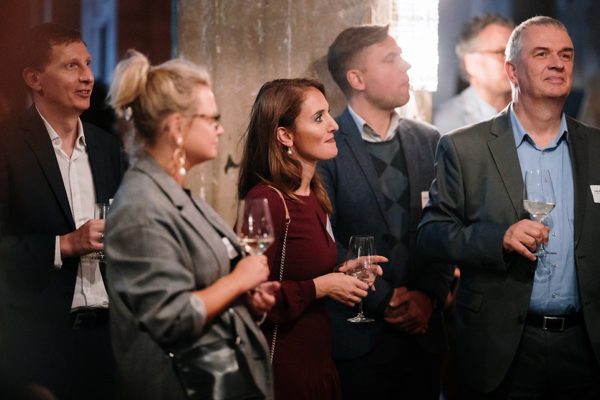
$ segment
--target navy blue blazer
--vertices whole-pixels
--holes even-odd
[[[30,352],[39,351],[36,357],[40,358],[52,340],[60,341],[61,332],[69,328],[69,317],[77,273],[78,258],[63,260],[62,269],[54,269],[55,237],[76,230],[57,160],[48,133],[35,107],[31,108],[6,131],[2,132],[0,154],[0,323],[1,328],[0,351],[11,345],[20,347],[22,357],[27,357]],[[96,202],[107,202],[114,195],[126,168],[126,163],[120,142],[116,137],[94,126],[84,123],[84,131],[96,195]]]
[[[434,176],[434,154],[440,135],[434,127],[414,120],[402,119],[398,129],[401,145],[408,171],[410,198],[410,218],[409,251],[399,257],[408,258],[408,271],[402,270],[392,250],[396,240],[392,235],[385,214],[385,206],[379,179],[363,140],[347,108],[336,120],[340,127],[335,137],[338,149],[338,157],[318,163],[318,169],[333,205],[333,214],[331,220],[338,250],[338,261],[343,262],[346,256],[346,247],[351,235],[374,235],[377,253],[391,260],[382,265],[384,274],[375,281],[376,291],[370,293],[364,301],[365,313],[376,318],[376,322],[368,324],[350,324],[345,319],[356,313],[354,309],[332,301],[329,306],[333,324],[333,358],[354,358],[366,353],[372,349],[384,327],[383,312],[395,288],[403,286],[425,292],[441,305],[446,300],[453,269],[446,265],[427,262],[416,252],[416,230],[422,215],[421,193],[428,191]],[[438,353],[446,347],[440,310],[435,310],[429,322],[428,333],[419,336],[419,341],[427,351]]]

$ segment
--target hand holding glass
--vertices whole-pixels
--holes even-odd
[[[238,208],[237,227],[236,225],[239,242],[243,249],[246,255],[262,255],[274,241],[274,234],[272,222],[267,199],[265,198],[256,199],[241,200]]]
[[[529,212],[534,220],[542,223],[550,212],[555,208],[556,202],[550,172],[546,169],[540,170],[528,170],[525,172],[524,191],[523,195],[524,201],[524,209]],[[537,251],[532,255],[539,256],[543,256],[549,254],[555,254],[557,253],[547,251],[542,243]]]
[[[371,286],[375,280],[378,266],[374,262],[375,251],[374,236],[359,236],[355,235],[350,238],[345,265],[349,266],[345,273],[355,277]],[[359,312],[356,316],[346,319],[350,322],[355,323],[373,322],[375,320],[365,316],[363,312],[362,300],[359,304]]]

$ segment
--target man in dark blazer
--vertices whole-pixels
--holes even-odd
[[[91,58],[78,32],[53,24],[43,24],[32,29],[23,45],[27,50],[23,59],[22,76],[31,93],[34,105],[3,134],[0,153],[0,378],[5,386],[0,390],[16,396],[23,391],[34,392],[45,388],[61,399],[80,398],[110,398],[113,385],[113,363],[108,334],[107,312],[108,300],[99,263],[90,256],[93,252],[103,249],[102,239],[104,220],[94,220],[94,202],[108,203],[116,191],[126,166],[119,140],[98,128],[81,122],[78,117],[88,106],[94,79],[90,66]]]
[[[563,24],[549,17],[535,17],[524,22],[513,31],[507,47],[505,67],[512,86],[513,102],[502,112],[490,120],[454,132],[441,138],[436,157],[436,178],[430,190],[430,200],[418,233],[418,249],[435,260],[458,264],[461,269],[461,281],[457,296],[456,344],[461,399],[549,398],[600,399],[600,290],[600,132],[563,115],[562,108],[571,88],[574,52],[573,45]],[[556,207],[545,220],[547,226],[532,220],[523,203],[523,179],[525,170],[548,169],[554,187]],[[543,242],[552,254],[537,257],[532,253]]]
[[[332,225],[338,249],[338,262],[344,262],[350,235],[374,235],[377,253],[390,259],[383,267],[383,276],[377,278],[374,291],[364,300],[365,314],[376,319],[371,323],[351,323],[346,320],[355,314],[357,310],[334,302],[330,304],[333,326],[333,356],[340,375],[344,399],[381,399],[402,398],[437,399],[439,395],[440,357],[445,345],[441,321],[441,308],[447,295],[453,269],[443,265],[427,265],[415,251],[416,227],[421,217],[423,198],[433,178],[433,158],[439,135],[435,128],[420,122],[400,118],[394,109],[409,101],[409,82],[406,72],[410,66],[401,56],[401,50],[389,35],[387,26],[363,26],[349,28],[342,32],[330,47],[328,56],[329,70],[349,101],[349,107],[336,119],[340,128],[336,135],[338,157],[318,164],[318,168],[333,205]]]

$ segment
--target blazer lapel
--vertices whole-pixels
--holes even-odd
[[[135,167],[151,177],[157,185],[169,198],[172,203],[180,212],[181,217],[188,223],[191,228],[209,244],[210,249],[218,263],[221,275],[229,273],[230,262],[226,251],[218,251],[215,249],[224,248],[223,242],[213,235],[207,234],[207,224],[212,229],[220,230],[218,225],[214,221],[216,218],[212,215],[210,207],[202,202],[193,201],[177,183],[153,160],[148,157],[139,161]],[[235,240],[231,243],[236,245]]]
[[[96,201],[101,202],[108,203],[109,199],[109,186],[107,181],[108,177],[108,171],[110,171],[110,164],[107,159],[109,155],[103,151],[98,141],[97,135],[92,129],[85,125],[84,126],[84,133],[89,161],[93,178],[96,195]]]
[[[587,137],[582,126],[572,119],[567,117],[567,121],[569,141],[569,150],[573,173],[574,193],[574,246],[577,247],[585,214],[586,198],[589,192],[588,183],[588,150]]]
[[[205,202],[199,199],[192,196],[192,200],[195,205],[200,211],[211,225],[216,230],[223,236],[227,238],[240,254],[242,254],[241,249],[239,245],[237,236],[236,236],[231,227],[227,225],[223,219]]]
[[[516,219],[527,218],[522,204],[523,192],[523,183],[522,174],[508,112],[507,108],[493,120],[492,127],[490,133],[491,138],[488,143],[489,148],[504,185],[514,207]]]
[[[366,149],[361,135],[347,107],[339,119],[339,130],[351,151],[357,163],[365,175],[367,183],[376,199],[380,213],[387,228],[389,230],[388,220],[385,217],[385,203],[378,176],[371,160],[371,156]]]
[[[409,202],[410,230],[415,232],[422,216],[421,194],[422,186],[421,182],[425,173],[423,169],[428,170],[423,166],[430,165],[433,167],[434,159],[432,153],[431,158],[425,158],[429,151],[429,147],[425,148],[420,148],[426,145],[418,137],[418,132],[413,133],[410,127],[403,118],[400,122],[397,133],[406,164],[410,198]]]
[[[39,165],[47,180],[66,219],[73,230],[75,229],[75,225],[57,160],[54,150],[45,126],[41,118],[33,106],[27,112],[21,122],[24,134],[23,137],[28,144],[38,161]]]

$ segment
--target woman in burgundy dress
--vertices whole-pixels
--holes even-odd
[[[284,200],[291,218],[287,236],[281,289],[276,295],[276,302],[262,327],[268,342],[272,344],[275,325],[277,330],[273,351],[275,398],[280,400],[303,399],[341,399],[339,379],[331,355],[331,322],[324,303],[326,296],[352,306],[367,294],[368,285],[353,277],[334,271],[336,261],[336,247],[330,228],[328,216],[333,209],[316,171],[316,161],[334,158],[338,152],[333,135],[338,126],[328,112],[329,106],[325,98],[323,85],[317,81],[305,79],[281,79],[266,83],[259,92],[253,106],[241,167],[238,190],[240,198],[267,198],[272,216],[276,239],[267,252],[272,280],[280,280],[280,267],[286,222]],[[283,195],[283,200],[274,188]]]

